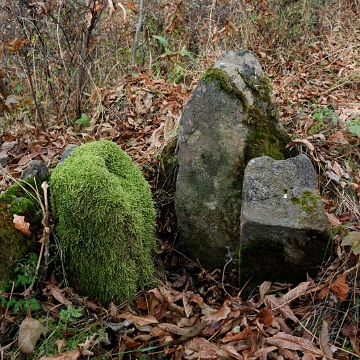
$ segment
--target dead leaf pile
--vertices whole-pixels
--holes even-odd
[[[178,123],[182,110],[190,95],[195,85],[188,86],[172,83],[157,79],[152,79],[144,73],[121,78],[115,88],[95,88],[91,96],[91,100],[95,108],[100,103],[102,111],[94,113],[89,126],[85,128],[75,127],[58,119],[52,119],[45,133],[28,124],[24,125],[20,120],[15,123],[12,131],[0,134],[0,164],[3,169],[0,173],[0,190],[5,190],[12,181],[3,174],[9,174],[18,179],[30,160],[41,160],[51,167],[57,164],[67,144],[79,144],[104,139],[114,141],[124,149],[143,170],[144,174],[149,180],[153,180],[154,174],[160,153],[166,144],[176,137]]]
[[[61,288],[52,275],[48,284],[43,290],[44,300],[41,307],[47,312],[47,320],[59,318],[60,308],[85,306],[83,320],[85,333],[97,325],[99,332],[89,334],[85,343],[79,344],[77,350],[66,350],[66,343],[59,339],[58,346],[59,354],[55,356],[43,356],[41,360],[60,359],[77,359],[81,356],[100,356],[121,353],[122,358],[138,357],[143,354],[153,359],[158,354],[169,359],[265,359],[271,358],[292,359],[313,359],[334,358],[349,359],[349,353],[341,348],[341,339],[330,338],[334,324],[334,311],[330,316],[318,317],[316,306],[322,307],[323,301],[344,302],[349,294],[349,289],[346,284],[346,277],[350,272],[344,272],[333,279],[329,271],[327,280],[316,285],[311,278],[292,289],[280,284],[265,282],[259,287],[259,292],[246,302],[239,297],[227,297],[222,302],[223,294],[217,297],[201,296],[203,290],[189,291],[185,285],[182,290],[177,290],[168,282],[140,294],[134,303],[117,307],[111,303],[109,310],[104,309],[98,304],[75,294],[72,289]],[[43,322],[27,316],[21,323],[18,341],[20,352],[31,355],[41,335],[46,332]],[[342,336],[350,341],[356,355],[360,355],[358,335],[359,324],[355,321],[346,323],[342,331]],[[221,285],[214,280],[212,286],[222,293]],[[179,281],[175,281],[174,285],[179,287]]]

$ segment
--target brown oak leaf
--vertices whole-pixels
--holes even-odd
[[[20,216],[16,214],[14,214],[13,217],[13,221],[15,228],[27,235],[31,235],[31,233],[29,229],[30,227],[30,223],[25,222],[25,216]]]

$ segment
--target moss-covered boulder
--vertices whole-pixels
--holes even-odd
[[[7,284],[8,280],[12,279],[12,275],[13,271],[22,258],[31,252],[37,251],[39,246],[38,241],[38,234],[41,228],[42,213],[36,197],[29,183],[34,185],[34,180],[28,180],[27,182],[23,181],[9,187],[5,192],[0,195],[0,287]],[[20,221],[18,228],[14,225],[14,217]],[[28,229],[26,224],[29,224]]]
[[[50,182],[51,203],[55,224],[55,231],[64,252],[68,279],[72,285],[77,287],[82,295],[99,298],[105,305],[113,299],[120,302],[132,299],[142,287],[154,284],[154,266],[153,257],[156,246],[155,231],[155,213],[150,188],[139,170],[133,163],[130,157],[114,143],[107,141],[101,141],[83,145],[73,150],[70,156],[53,171]]]

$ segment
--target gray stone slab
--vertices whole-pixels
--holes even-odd
[[[304,154],[293,158],[278,161],[268,157],[261,157],[250,160],[245,170],[243,186],[243,195],[241,215],[241,275],[244,281],[255,275],[254,281],[261,282],[265,280],[295,282],[306,280],[306,272],[314,274],[325,257],[329,239],[329,225],[322,201],[317,191],[316,172],[310,160]]]

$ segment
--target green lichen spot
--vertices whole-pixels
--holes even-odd
[[[77,286],[82,294],[92,297],[97,297],[106,305],[114,298],[118,303],[132,299],[142,287],[155,285],[153,257],[156,248],[155,229],[155,213],[150,188],[139,170],[133,163],[130,157],[114,143],[107,141],[101,141],[83,145],[75,149],[62,165],[58,165],[52,175],[50,183],[52,208],[55,222],[55,231],[63,250],[67,268],[68,279],[72,285]]]
[[[318,204],[320,197],[310,190],[304,190],[301,195],[301,197],[291,197],[291,200],[293,204],[295,204],[299,205],[302,211],[306,213],[306,215],[310,215],[317,212]]]

